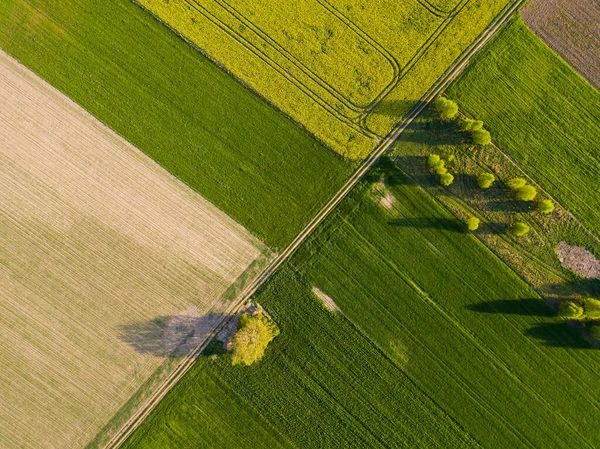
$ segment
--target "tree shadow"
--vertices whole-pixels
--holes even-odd
[[[486,202],[483,206],[484,209],[489,211],[508,212],[522,212],[520,213],[530,212],[533,208],[533,204],[530,202],[522,201],[514,199],[508,199],[510,200],[490,201]]]
[[[553,311],[542,299],[536,298],[527,298],[525,299],[518,299],[498,300],[469,305],[465,307],[472,311],[483,313],[494,313],[527,316],[539,316],[550,317],[554,315]]]
[[[399,185],[416,185],[416,183],[400,170],[392,159],[387,155],[382,155],[373,168],[369,171],[365,178],[371,183],[375,183],[381,181],[383,179],[386,185],[391,187]]]
[[[133,348],[137,353],[151,355],[158,357],[180,357],[188,353],[205,339],[225,315],[213,312],[202,316],[182,315],[161,316],[149,321],[137,322],[119,326],[119,339]]]
[[[444,230],[459,233],[465,233],[466,229],[463,223],[457,220],[453,219],[429,217],[415,217],[417,218],[397,219],[388,220],[388,224],[393,226],[409,228],[426,228]]]
[[[543,289],[546,293],[567,299],[573,297],[596,296],[600,296],[600,279],[577,279],[570,282],[555,284],[549,284]]]
[[[540,323],[525,332],[525,335],[540,341],[546,346],[553,347],[558,347],[580,349],[593,349],[593,345],[583,337],[580,332],[567,322],[562,322]]]
[[[499,235],[506,234],[510,232],[510,226],[508,223],[500,222],[484,222],[481,226],[477,232],[489,234]]]
[[[381,115],[400,119],[406,115],[407,111],[418,106],[422,106],[424,102],[420,101],[396,100],[383,100],[374,107],[371,113],[375,115]],[[422,113],[414,120],[423,120],[423,115]]]

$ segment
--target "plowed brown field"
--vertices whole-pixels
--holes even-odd
[[[532,0],[521,11],[522,16],[527,25],[555,51],[597,89],[600,89],[600,3],[596,0]]]
[[[225,307],[231,286],[257,268],[265,258],[266,249],[243,228],[61,94],[0,51],[0,333],[2,340],[0,351],[0,448],[67,448],[84,446],[164,362],[186,341],[198,339]]]

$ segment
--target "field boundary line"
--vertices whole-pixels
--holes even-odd
[[[198,357],[215,335],[219,333],[228,322],[230,318],[242,308],[244,304],[284,263],[306,239],[325,219],[345,197],[382,155],[394,144],[396,140],[438,94],[461,73],[471,59],[508,21],[524,0],[513,0],[496,18],[486,29],[461,55],[417,103],[409,113],[387,136],[370,155],[366,157],[356,170],[341,188],[324,206],[284,250],[274,258],[272,262],[243,290],[229,308],[223,314],[223,319],[213,327],[204,340],[186,356],[158,390],[146,400],[138,410],[115,434],[103,448],[108,449],[115,449],[120,447],[140,424],[189,370]]]

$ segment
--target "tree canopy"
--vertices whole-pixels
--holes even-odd
[[[239,328],[232,340],[233,355],[232,356],[232,364],[235,365],[239,364],[250,365],[262,358],[269,343],[279,334],[279,330],[275,324],[265,315],[260,313],[255,316],[251,316],[246,314],[242,314],[239,319]]]
[[[535,187],[530,185],[524,185],[516,190],[516,198],[519,200],[526,201],[530,201],[534,200],[537,194],[537,191]]]
[[[584,308],[572,301],[563,301],[559,306],[559,315],[567,319],[580,319],[583,315],[583,309]]]
[[[492,140],[489,131],[488,131],[484,129],[477,129],[479,130],[472,131],[471,134],[472,140],[474,144],[479,145],[486,145],[490,144]]]
[[[586,298],[583,302],[583,307],[586,320],[587,319],[596,320],[600,319],[600,300],[592,298]]]
[[[478,229],[480,224],[480,219],[476,217],[470,217],[467,221],[467,226],[470,231],[474,231]]]
[[[454,180],[454,176],[452,174],[448,173],[445,173],[440,176],[440,183],[444,186],[448,186],[452,184]]]
[[[477,182],[480,188],[485,189],[486,189],[490,188],[496,179],[495,175],[491,173],[481,173],[477,178]]]
[[[545,199],[538,202],[537,209],[540,212],[544,214],[548,214],[555,210],[555,206],[553,202],[553,201],[549,199]]]
[[[514,178],[510,179],[507,183],[507,186],[512,190],[517,190],[526,185],[526,180],[523,178],[516,177],[518,178]]]
[[[456,102],[448,99],[444,97],[440,97],[435,100],[435,109],[437,113],[442,120],[450,120],[456,117],[458,113],[458,106]]]
[[[520,222],[516,222],[513,228],[513,234],[518,237],[520,237],[528,233],[530,229],[530,228],[526,223]]]

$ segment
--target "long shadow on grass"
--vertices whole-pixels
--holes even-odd
[[[421,218],[395,219],[389,220],[388,223],[393,226],[411,228],[426,228],[442,230],[459,233],[465,233],[466,231],[464,224],[458,220],[442,218]]]
[[[179,315],[161,316],[149,321],[136,322],[120,326],[119,331],[119,339],[131,346],[135,351],[141,354],[147,354],[159,357],[179,357],[186,354],[204,340],[217,323],[223,318],[223,314],[210,313],[202,316]]]
[[[471,304],[467,306],[468,309],[474,311],[484,313],[493,313],[517,315],[528,316],[544,316],[548,317],[553,316],[553,311],[540,298],[528,298],[526,299],[520,299],[498,300],[475,304]]]
[[[526,335],[535,339],[542,341],[545,346],[556,347],[560,347],[580,349],[593,349],[593,346],[583,337],[579,331],[566,322],[555,322],[551,323],[541,323],[530,329],[525,332]]]
[[[377,105],[372,112],[372,114],[398,118],[399,119],[406,115],[407,111],[417,106],[422,106],[424,102],[420,101],[394,100],[384,100]],[[419,121],[424,119],[421,113],[415,120]]]

